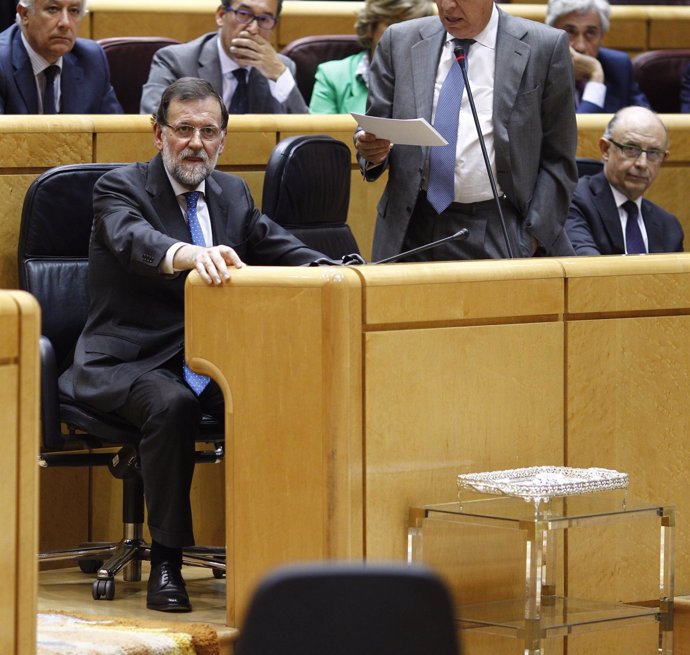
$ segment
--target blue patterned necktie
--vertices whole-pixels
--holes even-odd
[[[641,231],[638,221],[638,207],[633,201],[629,200],[622,205],[628,216],[626,223],[626,254],[646,254],[646,249]]]
[[[446,140],[448,145],[431,147],[429,162],[429,176],[427,188],[427,200],[440,215],[454,200],[455,196],[454,185],[455,175],[456,153],[460,109],[464,88],[464,81],[459,64],[454,61],[445,79],[440,91],[433,126]],[[454,39],[452,47],[463,46],[466,62],[469,49],[474,40],[468,39]]]
[[[246,72],[244,68],[239,68],[232,71],[237,80],[237,86],[232,96],[228,110],[229,114],[246,114],[248,111],[248,89]]]
[[[55,86],[54,82],[57,75],[60,71],[60,68],[56,65],[52,65],[44,69],[45,85],[43,97],[43,114],[56,114],[57,110],[55,94]]]
[[[184,193],[187,209],[187,219],[193,245],[205,247],[206,243],[199,221],[197,214],[197,204],[200,193],[196,191]],[[202,393],[210,381],[209,377],[195,373],[189,368],[185,362],[183,366],[183,373],[185,381],[198,397]]]

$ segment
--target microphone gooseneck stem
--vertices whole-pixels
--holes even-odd
[[[457,62],[460,67],[464,82],[465,90],[467,93],[485,165],[487,171],[492,192],[497,208],[509,258],[514,258],[499,198],[495,179],[488,156],[485,143],[481,129],[472,93],[465,64],[465,53],[462,46],[457,46],[454,50],[455,57]]]
[[[374,264],[378,264],[394,262],[400,259],[441,245],[449,241],[466,239],[469,235],[469,230],[465,228],[462,228],[450,236],[438,240],[392,256],[372,263]]]

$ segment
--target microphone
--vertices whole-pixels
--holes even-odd
[[[463,228],[451,235],[435,241],[412,249],[372,263],[374,264],[378,264],[394,262],[405,257],[434,248],[447,242],[455,240],[461,241],[469,237],[469,229]]]
[[[496,183],[486,149],[486,147],[468,78],[465,62],[466,57],[463,45],[459,45],[454,48],[454,54],[457,62],[460,67],[469,101],[485,165],[487,171],[492,192],[497,208],[503,234],[509,258],[514,258],[514,256],[508,236],[506,225],[498,195]]]

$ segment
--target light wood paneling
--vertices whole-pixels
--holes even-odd
[[[97,39],[112,36],[145,35],[168,36],[185,42],[215,29],[213,14],[219,3],[215,0],[203,0],[191,3],[186,0],[149,0],[143,3],[132,0],[89,0],[89,19],[82,24],[80,35]],[[605,38],[605,46],[634,53],[654,48],[688,48],[688,23],[690,19],[690,7],[677,6],[669,7],[653,5],[643,6],[630,6],[616,5],[611,8],[611,28]],[[327,34],[354,34],[355,16],[364,3],[345,0],[309,1],[285,0],[280,21],[273,34],[274,41],[280,49],[295,39],[305,36]],[[511,14],[543,22],[546,12],[545,2],[533,3],[501,4],[501,9]]]
[[[22,292],[0,291],[0,426],[0,432],[3,437],[3,456],[0,460],[0,523],[3,527],[0,537],[0,569],[3,573],[3,583],[0,588],[0,651],[12,655],[30,655],[35,652],[36,636],[37,561],[36,556],[38,541],[38,503],[39,495],[37,462],[39,437],[39,376],[38,339],[40,328],[40,313],[37,303],[29,294]]]

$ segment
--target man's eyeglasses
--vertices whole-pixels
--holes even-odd
[[[607,139],[620,149],[624,157],[628,159],[638,159],[644,151],[649,162],[657,163],[663,161],[666,155],[666,151],[657,149],[645,149],[635,145],[627,144],[621,144],[610,138]]]
[[[197,128],[187,124],[181,124],[176,126],[168,125],[170,129],[179,140],[191,140],[197,131],[203,141],[210,142],[217,140],[221,133],[221,129],[214,126],[205,126]]]
[[[257,15],[246,9],[235,9],[231,7],[227,7],[225,12],[232,12],[236,21],[241,24],[247,25],[254,21],[256,21],[258,28],[265,30],[273,30],[278,22],[278,18],[268,14]]]

